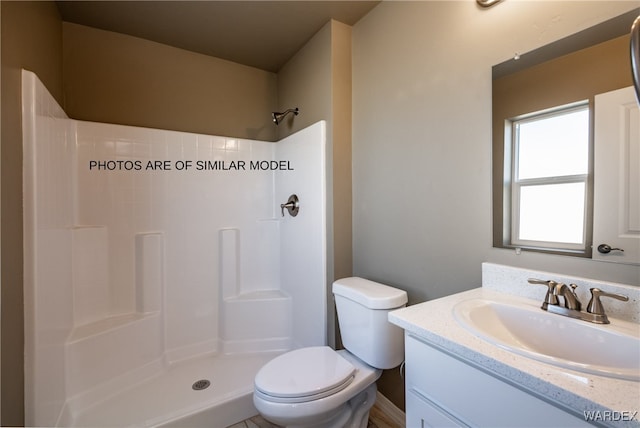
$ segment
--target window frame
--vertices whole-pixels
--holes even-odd
[[[504,145],[504,178],[505,182],[503,222],[504,228],[504,239],[503,243],[505,247],[585,257],[591,257],[592,216],[593,208],[593,132],[593,110],[588,99],[577,102],[563,105],[511,118],[505,120]],[[560,115],[580,110],[587,110],[589,118],[588,123],[588,143],[587,172],[583,174],[518,179],[518,173],[517,168],[519,152],[518,126],[523,123]],[[584,202],[582,236],[582,242],[577,244],[562,242],[519,239],[520,200],[521,188],[529,186],[534,186],[560,184],[584,183]]]

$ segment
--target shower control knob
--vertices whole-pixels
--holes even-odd
[[[619,251],[624,252],[624,250],[620,248],[612,248],[610,245],[606,244],[600,244],[597,248],[598,252],[599,252],[602,254],[607,254],[611,252],[612,251]]]
[[[285,209],[287,209],[288,213],[293,217],[297,216],[297,215],[299,211],[299,200],[297,196],[297,195],[293,194],[288,198],[287,203],[283,204],[280,205],[283,218]]]

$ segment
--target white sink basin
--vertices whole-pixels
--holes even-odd
[[[611,324],[600,325],[545,312],[537,306],[518,302],[504,302],[480,299],[471,299],[459,303],[453,309],[454,318],[467,330],[493,344],[518,354],[551,364],[593,374],[636,381],[640,381],[640,325],[628,322],[612,319]]]

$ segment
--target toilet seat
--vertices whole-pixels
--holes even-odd
[[[331,348],[326,346],[304,348],[285,353],[267,363],[258,373],[255,378],[255,391],[265,400],[276,402],[297,403],[315,400],[334,394],[345,388],[353,381],[356,369],[352,364]]]

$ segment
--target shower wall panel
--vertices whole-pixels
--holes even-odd
[[[108,247],[107,228],[103,227],[75,227],[71,229],[72,249],[72,285],[73,291],[74,325],[78,326],[98,321],[109,316],[109,306],[110,298],[109,294]]]
[[[313,346],[327,341],[326,299],[328,286],[326,272],[327,249],[326,236],[326,146],[325,142],[326,124],[323,120],[280,141],[275,148],[277,159],[286,159],[294,166],[292,170],[277,171],[275,175],[276,200],[284,203],[291,194],[297,194],[300,200],[300,211],[296,217],[289,216],[286,212],[282,218],[279,244],[281,256],[280,266],[282,290],[292,297],[294,303],[292,316],[294,320],[292,333],[293,347]]]
[[[72,248],[71,233],[69,227],[73,222],[73,209],[74,205],[72,179],[74,161],[73,140],[74,126],[46,89],[33,73],[23,71],[23,182],[24,204],[24,296],[25,318],[25,426],[54,425],[65,400],[65,368],[64,343],[73,328]]]
[[[25,317],[27,425],[53,426],[125,387],[166,369],[166,363],[206,354],[285,350],[295,346],[326,344],[326,277],[325,126],[323,121],[276,143],[69,120],[33,73],[24,72]],[[296,218],[281,214],[280,207],[293,192],[300,197],[300,213]]]
[[[267,289],[279,289],[278,233],[269,220],[273,218],[274,204],[273,173],[269,171],[250,170],[250,161],[272,161],[275,147],[274,143],[84,122],[78,122],[78,199],[83,202],[78,206],[78,221],[82,224],[104,224],[109,232],[109,258],[111,277],[111,314],[115,316],[136,311],[135,262],[135,235],[139,233],[160,232],[165,236],[166,278],[165,291],[166,345],[173,358],[187,357],[190,352],[216,351],[218,347],[220,256],[219,234],[221,230],[232,229],[237,231],[238,294]]]

